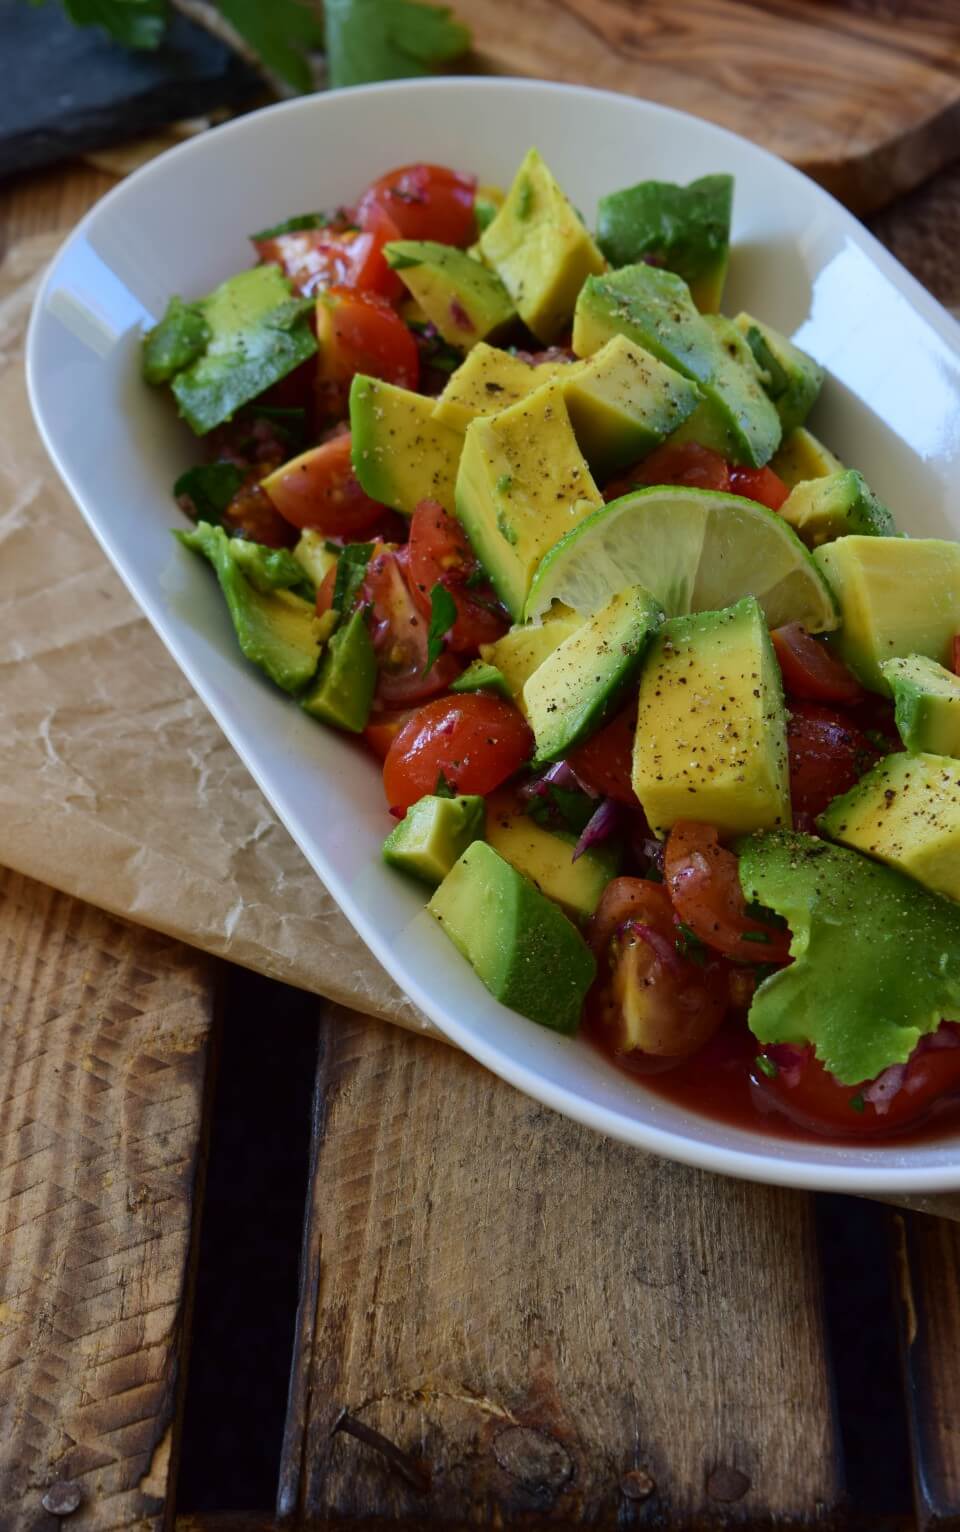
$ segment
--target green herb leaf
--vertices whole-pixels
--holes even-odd
[[[307,54],[323,45],[323,31],[317,11],[301,0],[226,0],[217,0],[219,9],[227,20],[251,47],[265,66],[300,93],[307,93],[314,88]]]
[[[291,217],[269,228],[259,231],[248,236],[254,242],[270,240],[287,234],[312,230],[327,227],[331,221],[330,216],[323,212],[313,212]]]
[[[182,497],[190,501],[195,521],[204,521],[215,526],[220,525],[223,515],[234,496],[243,485],[245,474],[235,465],[226,461],[196,466],[188,470],[177,479],[173,487],[173,496],[178,499]]]
[[[769,932],[759,931],[744,931],[741,934],[743,940],[753,943],[762,944],[770,944],[771,938]]]
[[[450,799],[455,798],[457,794],[456,790],[448,780],[442,770],[439,773],[435,787],[434,786],[433,796]]]
[[[675,944],[677,952],[681,957],[686,958],[701,966],[706,962],[706,946],[691,928],[683,923],[679,923],[677,928],[678,934]]]
[[[70,20],[79,26],[97,26],[122,45],[139,50],[152,50],[157,48],[163,39],[169,20],[168,0],[63,0],[65,10]]]
[[[339,556],[332,600],[332,608],[342,616],[346,615],[353,606],[363,582],[368,564],[374,547],[373,543],[358,544],[346,544]]]
[[[454,19],[449,7],[408,0],[325,0],[325,27],[328,76],[330,87],[341,87],[376,81],[424,75],[463,54],[471,45],[470,31]]]
[[[443,651],[445,636],[457,619],[457,608],[455,600],[445,586],[438,582],[431,589],[431,613],[428,631],[426,660],[422,674],[427,675]]]
[[[269,422],[275,432],[291,449],[291,456],[297,454],[307,443],[307,413],[305,407],[289,406],[265,406],[255,402],[243,409],[243,417],[252,421],[261,420]]]
[[[776,1064],[773,1060],[762,1054],[757,1056],[754,1062],[756,1066],[763,1074],[769,1078],[776,1078],[779,1072]]]
[[[852,1109],[857,1112],[862,1114],[865,1109],[865,1101],[862,1093],[859,1093],[851,1098],[849,1104]]]

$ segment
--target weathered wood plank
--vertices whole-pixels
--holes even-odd
[[[722,1514],[757,1526],[774,1514],[791,1527],[825,1522],[843,1501],[808,1196],[712,1178],[603,1140],[503,1086],[455,1051],[331,1009],[319,1067],[312,1199],[307,1230],[300,1330],[278,1512],[316,1524],[436,1527],[510,1524],[523,1515],[535,1526],[622,1527],[653,1518],[666,1527],[716,1526]],[[406,1477],[372,1445],[336,1426],[342,1409],[407,1454]]]
[[[160,1528],[176,1455],[176,1409],[188,1305],[187,1267],[194,1220],[214,967],[209,959],[7,871],[0,874],[0,1495],[0,1532],[40,1532],[58,1525],[52,1511],[78,1502],[69,1524],[75,1532]]]

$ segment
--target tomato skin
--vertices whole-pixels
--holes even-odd
[[[869,1084],[841,1085],[815,1057],[812,1049],[761,1047],[759,1056],[769,1058],[778,1070],[772,1078],[755,1066],[750,1077],[755,1096],[803,1128],[817,1133],[854,1138],[885,1136],[910,1126],[929,1112],[941,1098],[960,1092],[960,1047],[925,1048],[922,1043],[905,1066],[901,1086],[887,1101],[883,1111],[863,1095]],[[786,1068],[778,1061],[786,1051],[790,1061]]]
[[[790,623],[770,633],[773,642],[787,695],[793,698],[817,702],[836,702],[855,704],[864,700],[865,693],[856,679],[841,661],[834,657],[821,642],[814,638],[798,623]]]
[[[383,244],[394,235],[386,230],[362,229],[345,232],[326,228],[288,233],[254,243],[261,262],[278,264],[299,295],[309,297],[326,287],[343,286],[366,291],[379,292],[388,298],[396,293],[395,274],[390,271],[382,254]]]
[[[414,336],[387,301],[378,294],[338,286],[327,289],[318,296],[316,310],[319,357],[319,376],[322,382],[348,382],[358,371],[414,391],[419,385],[419,352]]]
[[[226,530],[267,546],[276,548],[293,546],[297,539],[294,531],[286,520],[280,516],[259,483],[250,483],[241,487],[227,507],[221,520]]]
[[[787,931],[761,923],[748,915],[738,872],[736,855],[720,845],[717,831],[712,826],[679,820],[671,831],[666,844],[664,860],[664,877],[676,915],[706,945],[739,962],[756,963],[783,963],[789,960],[790,935]]]
[[[434,791],[441,773],[457,793],[486,795],[502,784],[530,758],[534,744],[533,733],[518,710],[502,699],[478,693],[439,698],[419,709],[414,717],[400,730],[389,749],[384,766],[384,787],[388,806],[404,811],[425,795]]]
[[[952,668],[955,674],[960,675],[960,633],[954,636],[952,643]]]
[[[777,512],[789,495],[789,487],[770,467],[752,468],[732,465],[729,472],[731,492],[753,500]]]
[[[637,706],[635,701],[627,705],[596,733],[568,753],[567,762],[581,781],[595,792],[633,808],[638,808],[639,804],[632,786],[632,758],[636,726]]]
[[[419,163],[397,168],[377,179],[362,196],[357,208],[357,219],[363,229],[378,221],[373,208],[386,215],[398,232],[391,237],[411,240],[433,240],[462,247],[471,244],[477,235],[474,209],[475,177],[463,175],[441,166]]]
[[[791,706],[787,729],[789,755],[791,798],[794,812],[815,817],[822,812],[833,798],[849,790],[882,754],[849,718],[836,710],[810,703],[795,703]]]
[[[658,485],[687,485],[697,488],[727,492],[730,488],[730,471],[727,462],[719,453],[695,443],[672,444],[666,443],[656,449],[630,470],[606,486],[603,493],[608,502],[638,487]]]
[[[360,599],[371,604],[373,641],[378,663],[377,700],[387,707],[403,707],[431,698],[446,690],[460,672],[460,663],[452,653],[445,649],[427,672],[428,623],[414,602],[408,579],[408,551],[405,546],[398,549],[383,545],[373,553],[367,567]]]
[[[349,433],[344,433],[298,456],[269,475],[261,486],[277,512],[294,527],[315,529],[329,535],[356,538],[373,527],[384,516],[384,507],[367,496],[356,479],[351,460],[351,438]]]
[[[450,593],[456,605],[457,617],[447,636],[448,647],[458,654],[475,655],[480,645],[494,642],[506,632],[509,620],[497,601],[491,587],[485,583],[475,591],[468,583],[474,578],[480,567],[460,523],[434,500],[423,500],[417,506],[411,519],[409,537],[409,575],[414,600],[426,617],[431,613],[431,593],[435,584],[442,584]]]

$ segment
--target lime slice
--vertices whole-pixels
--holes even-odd
[[[555,599],[587,616],[599,610],[617,593],[633,585],[643,585],[660,601],[669,616],[723,608],[750,594],[756,597],[771,628],[796,620],[812,633],[836,629],[840,620],[830,588],[806,547],[782,517],[753,501],[734,495],[685,487],[657,486],[629,493],[587,517],[548,552],[537,567],[525,607],[524,620],[540,620]]]

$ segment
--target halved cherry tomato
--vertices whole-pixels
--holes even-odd
[[[384,761],[396,736],[417,712],[416,707],[405,709],[384,709],[372,713],[363,733],[363,738],[380,760]]]
[[[809,703],[791,704],[787,730],[789,755],[791,799],[795,814],[815,816],[822,812],[833,798],[849,790],[880,757],[881,753],[860,729],[839,711]]]
[[[237,533],[250,540],[272,547],[290,547],[296,542],[296,534],[287,521],[279,515],[268,497],[258,483],[250,483],[241,487],[232,499],[223,514],[222,523],[227,533]]]
[[[599,794],[610,797],[621,803],[637,809],[638,801],[632,787],[632,757],[636,727],[637,705],[633,701],[615,715],[613,719],[583,743],[575,747],[567,756],[568,763],[578,777],[586,786]]]
[[[333,287],[318,295],[316,312],[319,353],[319,378],[324,381],[349,381],[358,371],[415,391],[419,381],[419,351],[413,335],[387,300],[375,293],[361,292],[344,287]]]
[[[378,663],[377,699],[387,707],[402,707],[433,697],[446,690],[460,672],[460,663],[452,653],[444,650],[427,672],[428,622],[413,601],[407,574],[407,549],[383,546],[375,551],[368,564],[360,598],[372,606],[372,636]]]
[[[441,775],[459,793],[486,795],[502,784],[528,760],[534,746],[533,734],[519,711],[504,700],[477,692],[436,699],[418,710],[415,716],[401,729],[390,748],[384,766],[384,784],[387,801],[392,809],[405,810],[425,795],[434,792]]]
[[[769,467],[754,468],[732,465],[729,472],[731,492],[758,502],[775,511],[779,510],[790,493],[789,488],[783,480]]]
[[[737,857],[720,844],[716,828],[703,824],[678,820],[667,839],[664,860],[664,878],[677,917],[706,945],[740,962],[783,963],[789,959],[790,932],[750,917],[739,879]]]
[[[460,523],[434,500],[423,500],[417,505],[410,523],[409,544],[409,573],[414,599],[425,616],[431,613],[431,595],[434,585],[440,583],[451,593],[457,609],[457,619],[446,637],[449,648],[460,654],[475,654],[481,644],[495,642],[506,630],[510,622],[486,581],[474,586],[480,567]]]
[[[356,479],[351,460],[351,438],[349,433],[344,433],[300,455],[281,467],[263,481],[263,488],[276,510],[294,527],[315,529],[329,535],[355,538],[371,529],[384,515],[384,507],[367,496]]]
[[[695,443],[672,444],[666,443],[652,452],[632,469],[608,485],[604,491],[605,500],[610,501],[637,487],[665,484],[674,485],[687,485],[697,488],[727,492],[730,487],[730,469],[726,461],[719,453]]]
[[[278,264],[300,296],[313,296],[323,288],[337,286],[379,292],[388,297],[396,293],[396,277],[387,266],[382,253],[384,243],[396,234],[364,228],[347,232],[336,232],[325,228],[288,233],[254,243],[261,261]]]
[[[960,1092],[960,1048],[923,1048],[922,1044],[903,1068],[902,1077],[894,1077],[891,1083],[900,1087],[879,1106],[869,1099],[870,1085],[843,1085],[818,1062],[811,1048],[785,1050],[772,1047],[760,1049],[760,1055],[769,1058],[777,1073],[769,1077],[757,1066],[751,1073],[751,1085],[761,1100],[807,1130],[839,1136],[869,1137],[889,1134],[906,1127],[926,1115],[938,1100]],[[783,1052],[789,1052],[789,1067],[785,1067],[777,1060]]]
[[[772,631],[771,636],[782,674],[785,691],[789,697],[819,702],[840,702],[852,704],[864,700],[865,693],[856,679],[841,661],[834,657],[822,642],[812,637],[797,621]]]
[[[463,175],[441,166],[419,163],[395,169],[374,182],[361,198],[357,208],[357,220],[364,229],[376,224],[376,216],[371,213],[372,206],[386,214],[399,232],[392,237],[413,240],[432,240],[463,247],[468,245],[477,237],[474,209],[475,177]]]

